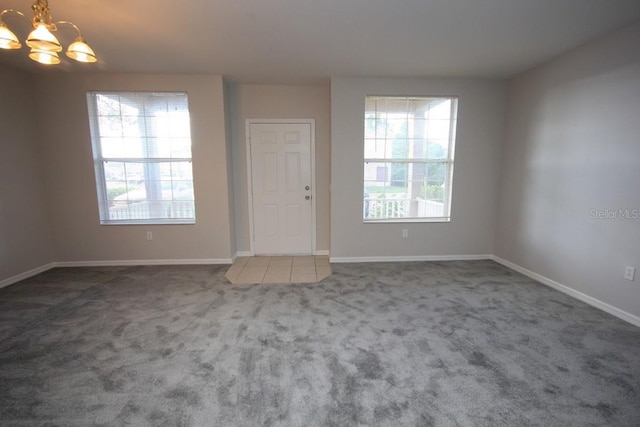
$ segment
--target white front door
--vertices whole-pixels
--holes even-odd
[[[247,126],[250,149],[252,210],[253,224],[253,252],[257,255],[273,255],[312,254],[312,163],[311,159],[312,135],[312,123],[253,123],[249,121]]]

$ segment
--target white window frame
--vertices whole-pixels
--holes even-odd
[[[148,92],[132,91],[88,91],[87,100],[93,152],[97,194],[98,198],[100,225],[133,225],[138,224],[145,225],[168,224],[195,224],[196,220],[195,209],[195,196],[194,194],[193,206],[188,209],[190,217],[168,218],[151,217],[138,219],[110,219],[109,202],[104,165],[113,162],[144,164],[181,163],[188,162],[191,166],[191,183],[193,183],[193,168],[191,152],[188,157],[103,157],[97,102],[97,95],[118,95],[122,96],[144,94]],[[166,92],[152,92],[153,94],[168,95],[183,95],[188,98],[188,94],[184,92]],[[148,138],[150,134],[146,134],[140,138]],[[175,202],[180,200],[173,199],[165,201]],[[171,182],[173,183],[173,176]]]
[[[366,149],[364,149],[363,162],[364,170],[366,176],[366,164],[371,163],[408,164],[446,164],[446,171],[444,180],[443,199],[443,216],[422,216],[388,217],[384,218],[378,217],[368,218],[370,203],[374,201],[366,194],[367,181],[363,175],[363,192],[362,217],[364,223],[403,223],[432,222],[439,223],[451,221],[451,207],[455,150],[458,104],[459,98],[455,96],[394,96],[366,95],[365,104],[368,99],[413,100],[435,99],[450,100],[451,104],[449,138],[448,137],[447,157],[438,159],[413,158],[409,157],[403,158],[378,157],[374,158],[366,157]],[[411,204],[414,199],[406,199],[406,203]],[[365,127],[367,119],[365,106]],[[367,139],[365,130],[365,145]],[[387,203],[387,199],[382,199]]]

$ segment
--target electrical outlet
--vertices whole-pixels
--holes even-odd
[[[153,233],[150,231],[148,231],[147,234],[147,240],[151,241],[152,239],[153,241]]]
[[[635,273],[635,267],[629,266],[628,265],[625,269],[624,276],[625,279],[630,281],[634,281]]]
[[[403,238],[407,238],[408,236],[408,229],[403,229],[402,232],[402,236]]]

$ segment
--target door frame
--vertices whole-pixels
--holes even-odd
[[[310,149],[311,191],[311,221],[310,225],[311,239],[311,255],[317,255],[316,242],[316,184],[315,161],[315,119],[245,119],[245,125],[246,147],[245,145],[246,155],[247,189],[250,243],[250,255],[255,256],[254,245],[255,247],[253,196],[252,173],[251,142],[251,133],[250,129],[252,124],[310,124]]]

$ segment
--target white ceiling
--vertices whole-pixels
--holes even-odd
[[[309,83],[324,81],[332,76],[384,76],[395,77],[462,76],[502,78],[512,76],[547,61],[576,46],[640,19],[640,0],[186,0],[49,0],[54,20],[68,20],[77,24],[101,61],[92,67],[66,62],[59,69],[71,71],[94,69],[113,72],[188,73],[220,74],[238,82],[269,83]],[[34,71],[43,68],[26,58],[28,52],[24,46],[22,52],[0,51],[0,61]],[[4,19],[22,40],[28,34],[30,24],[11,15]],[[31,0],[0,0],[0,8],[16,8],[30,15]],[[65,46],[73,40],[72,30],[62,27],[58,36]]]

